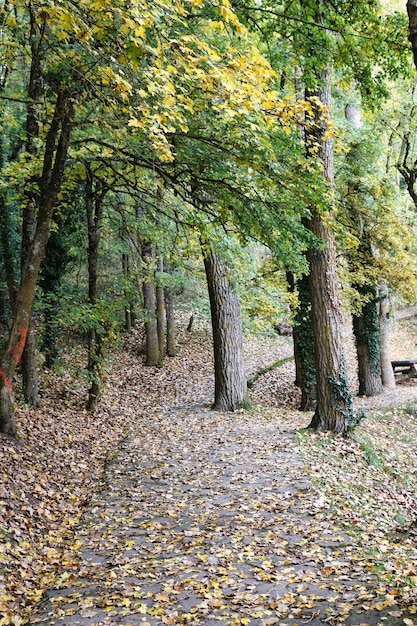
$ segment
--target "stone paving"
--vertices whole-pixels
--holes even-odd
[[[309,481],[292,432],[287,432],[272,418],[253,418],[242,413],[222,414],[198,406],[156,413],[143,419],[135,435],[125,441],[120,452],[108,466],[104,482],[85,516],[76,538],[77,557],[66,566],[57,588],[50,591],[33,616],[31,624],[78,626],[151,626],[175,624],[287,626],[335,624],[386,626],[404,623],[398,606],[376,612],[371,606],[377,595],[375,578],[355,556],[354,548],[348,536],[328,520],[320,502],[320,495]]]

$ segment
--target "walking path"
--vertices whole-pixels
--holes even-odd
[[[357,624],[404,624],[397,606],[372,611],[373,603],[378,601],[376,581],[346,535],[326,518],[318,493],[309,481],[292,432],[283,432],[283,426],[276,419],[242,414],[221,414],[198,406],[162,411],[147,416],[138,425],[135,435],[125,441],[120,452],[108,467],[103,488],[95,497],[76,538],[74,559],[69,561],[58,588],[53,589],[34,615],[30,624],[94,626],[108,625],[153,626],[166,624],[245,625]]]
[[[402,612],[386,589],[380,589],[363,552],[337,525],[337,511],[324,506],[319,491],[310,481],[298,449],[295,431],[309,422],[309,416],[287,407],[294,393],[291,367],[262,376],[261,388],[252,390],[256,402],[274,402],[256,415],[246,413],[222,414],[206,409],[212,390],[212,373],[205,364],[210,357],[201,353],[206,343],[199,341],[197,346],[183,347],[182,368],[170,361],[163,370],[143,369],[139,374],[128,355],[118,371],[127,408],[115,406],[115,410],[129,410],[134,430],[106,469],[103,483],[91,502],[69,552],[62,559],[63,572],[56,587],[51,589],[31,618],[30,624],[77,626],[157,626],[179,624],[224,626],[280,626],[319,625],[393,626],[414,624],[413,617]],[[417,388],[412,384],[374,399],[357,399],[358,406],[372,411],[417,399]],[[265,363],[266,351],[270,359],[284,358],[292,346],[284,344],[273,356],[269,346],[252,346],[249,376]]]

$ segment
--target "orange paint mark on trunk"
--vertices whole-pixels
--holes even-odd
[[[3,382],[7,389],[10,396],[12,396],[12,387],[10,382],[6,376],[5,376],[4,372],[0,369],[0,378]]]
[[[20,334],[18,342],[15,350],[13,356],[14,364],[17,365],[20,361],[25,345],[28,331],[28,327],[23,327],[20,332]]]

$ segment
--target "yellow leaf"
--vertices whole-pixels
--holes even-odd
[[[168,602],[170,599],[169,595],[166,593],[159,593],[155,595],[155,600],[157,601]]]
[[[129,127],[138,128],[142,127],[142,124],[136,118],[132,118],[128,121],[128,125]]]

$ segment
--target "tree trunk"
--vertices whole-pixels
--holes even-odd
[[[379,294],[379,319],[380,341],[381,373],[383,387],[387,389],[392,389],[396,387],[395,376],[391,363],[390,348],[390,302],[387,283],[383,281],[380,283]]]
[[[88,299],[92,308],[96,307],[98,300],[99,250],[103,215],[103,202],[108,189],[98,180],[94,186],[94,175],[89,165],[86,163],[86,210],[88,230],[88,249],[87,253],[88,263]],[[104,352],[103,348],[104,330],[103,320],[96,320],[95,326],[91,327],[88,334],[88,362],[87,367],[91,380],[91,384],[88,394],[87,409],[93,412],[96,408],[100,397]]]
[[[414,57],[414,62],[417,68],[417,0],[407,0],[407,9],[409,21],[409,39],[411,43]]]
[[[323,249],[311,248],[307,253],[310,271],[309,278],[314,336],[317,404],[311,427],[323,431],[331,431],[344,436],[353,420],[353,402],[347,374],[342,338],[342,316],[337,273],[335,241],[333,236],[318,210],[312,207],[311,216],[305,223],[318,240],[323,242]],[[323,171],[332,197],[334,193],[333,152],[331,139],[325,139],[326,125],[323,121],[323,111],[321,106],[317,106],[317,101],[330,110],[331,69],[329,68],[318,75],[320,89],[308,94],[315,116],[313,129],[306,132],[306,144],[308,153],[315,155],[318,145],[323,167]]]
[[[228,276],[229,271],[221,259],[211,251],[205,256],[204,260],[211,310],[213,337],[215,377],[215,399],[213,408],[224,411],[234,411],[241,407],[247,396],[247,385],[244,368],[243,353],[243,341],[240,314],[239,301],[231,286]]]
[[[379,330],[376,292],[375,288],[368,286],[366,287],[356,288],[363,297],[364,301],[363,307],[360,315],[353,315],[353,325],[358,363],[359,395],[364,396],[371,396],[379,394],[383,391],[381,376],[380,350],[379,341],[380,337]]]
[[[132,328],[132,311],[133,305],[131,297],[129,295],[128,289],[125,288],[125,297],[126,301],[125,308],[125,328],[127,333],[130,333]],[[126,286],[129,280],[129,258],[127,254],[122,254],[122,268],[125,285]]]
[[[142,241],[142,257],[145,268],[145,277],[143,283],[143,299],[145,322],[146,352],[146,358],[145,363],[149,366],[157,366],[160,362],[159,339],[158,334],[156,304],[156,293],[154,271],[153,267],[154,263],[154,259],[152,250],[152,246],[148,243]]]
[[[175,319],[174,312],[174,308],[173,295],[171,287],[166,286],[165,289],[165,296],[166,318],[166,338],[167,354],[169,357],[173,357],[177,356],[176,333]]]
[[[157,327],[159,351],[159,355],[160,363],[162,363],[165,353],[166,316],[165,301],[164,289],[161,284],[157,284],[156,289],[156,305],[157,323]],[[158,261],[158,272],[161,273],[163,272],[163,258],[159,256]]]
[[[36,345],[36,335],[32,309],[26,341],[22,357],[21,367],[23,396],[26,402],[31,406],[37,407],[39,404],[39,389],[37,368]],[[36,200],[33,194],[27,190],[25,206],[23,214],[22,235],[21,260],[21,266],[23,267],[27,261],[26,257],[32,245],[36,230]]]
[[[41,69],[41,51],[37,39],[33,36],[36,31],[34,15],[32,14],[31,49],[31,70],[28,91],[28,113],[26,121],[26,141],[25,146],[26,152],[34,157],[39,152],[35,141],[39,136],[39,129],[38,110],[43,91],[43,85]],[[36,348],[35,329],[33,319],[33,311],[31,311],[25,347],[22,356],[22,362],[21,366],[23,395],[28,404],[38,405],[39,401],[36,356]],[[35,186],[36,180],[36,175],[24,189],[25,200],[23,212],[21,258],[21,269],[25,266],[29,252],[35,236],[37,221],[36,217],[38,198]]]
[[[6,205],[4,197],[0,190],[0,238],[2,253],[3,266],[4,266],[5,279],[7,286],[11,313],[13,311],[16,295],[16,276],[14,256],[11,244],[12,238],[12,230],[10,222],[10,209]]]
[[[156,315],[156,295],[155,286],[148,277],[143,284],[143,299],[144,303],[145,325],[146,349],[146,365],[151,366],[155,366],[159,364],[159,356],[160,358],[158,333]]]
[[[293,331],[294,337],[294,349],[298,366],[298,385],[301,391],[301,396],[300,411],[309,411],[314,410],[316,403],[316,380],[314,338],[311,310],[311,302],[308,276],[302,276],[297,282],[297,286],[299,301],[299,306],[295,314]]]
[[[43,291],[44,313],[44,318],[42,342],[42,349],[45,359],[45,366],[52,369],[59,354],[58,342],[59,334],[59,329],[57,320],[60,309],[60,301],[59,296],[62,278],[65,272],[70,256],[67,243],[63,237],[61,229],[62,223],[61,214],[55,217],[58,230],[52,232],[48,240],[45,252],[45,256],[41,264],[40,281],[40,285]],[[67,230],[69,224],[65,224]]]
[[[293,324],[293,345],[294,359],[296,371],[294,385],[301,389],[302,381],[302,373],[301,368],[300,357],[298,347],[298,343],[297,330]],[[286,277],[288,288],[290,293],[295,294],[295,287],[296,283],[295,276],[292,272],[287,270],[286,273]],[[291,307],[291,312],[294,317],[295,315],[295,311],[294,307]],[[299,304],[299,310],[301,305]]]
[[[20,361],[26,340],[40,264],[43,257],[49,234],[54,207],[61,187],[74,112],[74,104],[72,94],[67,90],[63,89],[58,91],[55,108],[47,135],[45,149],[42,174],[39,182],[39,201],[35,235],[26,256],[26,262],[22,269],[20,283],[17,292],[12,325],[7,346],[0,360],[0,432],[8,434],[15,434],[16,428],[13,412],[13,401],[11,380],[16,367]]]
[[[22,379],[22,386],[23,396],[26,402],[29,406],[38,407],[40,402],[39,397],[39,387],[37,367],[36,348],[36,335],[34,327],[33,312],[31,313],[27,337],[22,357],[21,367]]]

